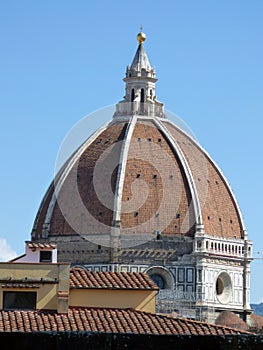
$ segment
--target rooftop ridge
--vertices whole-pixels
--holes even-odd
[[[160,290],[157,286],[151,279],[148,275],[144,273],[124,272],[98,272],[85,270],[78,267],[76,268],[72,267],[70,271],[70,288],[95,288],[99,289],[103,288],[112,289],[119,289],[154,290]]]
[[[254,333],[233,328],[210,324],[203,322],[180,318],[174,318],[166,315],[154,314],[142,311],[137,311],[130,308],[123,309],[88,307],[84,308],[78,307],[70,307],[68,313],[63,313],[59,314],[55,311],[39,310],[0,310],[0,332],[37,332],[56,331],[60,332],[69,331],[83,331],[109,333],[120,333],[178,335],[235,335],[239,334],[250,335]]]

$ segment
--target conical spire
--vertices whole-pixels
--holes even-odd
[[[143,42],[141,42],[138,47],[134,58],[132,63],[130,67],[130,70],[140,72],[144,69],[147,71],[148,71],[152,70],[146,52],[144,48]]]
[[[137,37],[139,44],[133,60],[131,65],[127,67],[126,74],[126,78],[130,77],[134,77],[147,76],[153,78],[155,78],[155,72],[152,68],[149,61],[148,57],[144,48],[144,44],[143,44],[146,39],[146,35],[142,31],[142,27],[141,30],[138,34]]]
[[[137,40],[139,44],[131,65],[127,67],[124,82],[126,83],[124,100],[117,104],[116,109],[115,116],[126,115],[130,114],[134,115],[157,116],[164,117],[163,104],[156,99],[155,92],[155,84],[157,80],[156,78],[155,71],[151,66],[144,47],[144,41],[146,40],[146,36],[143,32],[141,27],[141,31],[137,34]]]

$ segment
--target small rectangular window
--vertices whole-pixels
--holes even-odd
[[[52,262],[52,251],[40,251],[40,262]]]
[[[14,309],[35,310],[36,308],[37,293],[35,292],[8,292],[4,291],[3,294],[3,308],[7,310]]]

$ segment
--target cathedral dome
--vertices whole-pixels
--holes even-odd
[[[137,51],[131,65],[126,68],[126,93],[124,99],[117,104],[115,114],[109,117],[109,122],[100,128],[81,145],[65,164],[52,182],[44,197],[35,220],[32,232],[32,240],[65,241],[73,241],[79,237],[104,246],[113,246],[118,240],[122,247],[133,246],[152,240],[158,240],[163,238],[176,239],[180,238],[193,239],[197,234],[228,239],[244,240],[245,230],[240,210],[234,195],[226,179],[214,161],[192,136],[168,119],[162,103],[157,100],[155,94],[155,72],[150,64],[144,48],[143,40],[140,40]]]

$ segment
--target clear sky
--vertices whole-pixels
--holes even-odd
[[[30,239],[32,224],[41,200],[54,174],[56,156],[61,143],[71,127],[86,115],[102,107],[114,104],[123,98],[124,92],[123,78],[126,66],[130,64],[137,47],[136,36],[141,24],[147,36],[145,47],[151,63],[156,69],[158,79],[157,86],[157,96],[167,109],[175,113],[187,123],[201,144],[218,164],[227,178],[240,205],[250,238],[254,244],[254,255],[255,259],[252,264],[251,283],[251,302],[263,302],[263,241],[262,237],[263,197],[262,129],[263,103],[263,0],[232,0],[138,1],[30,0],[11,0],[0,3],[1,54],[0,59],[1,176],[0,189],[0,260],[4,261],[12,256],[24,253],[24,242]]]

